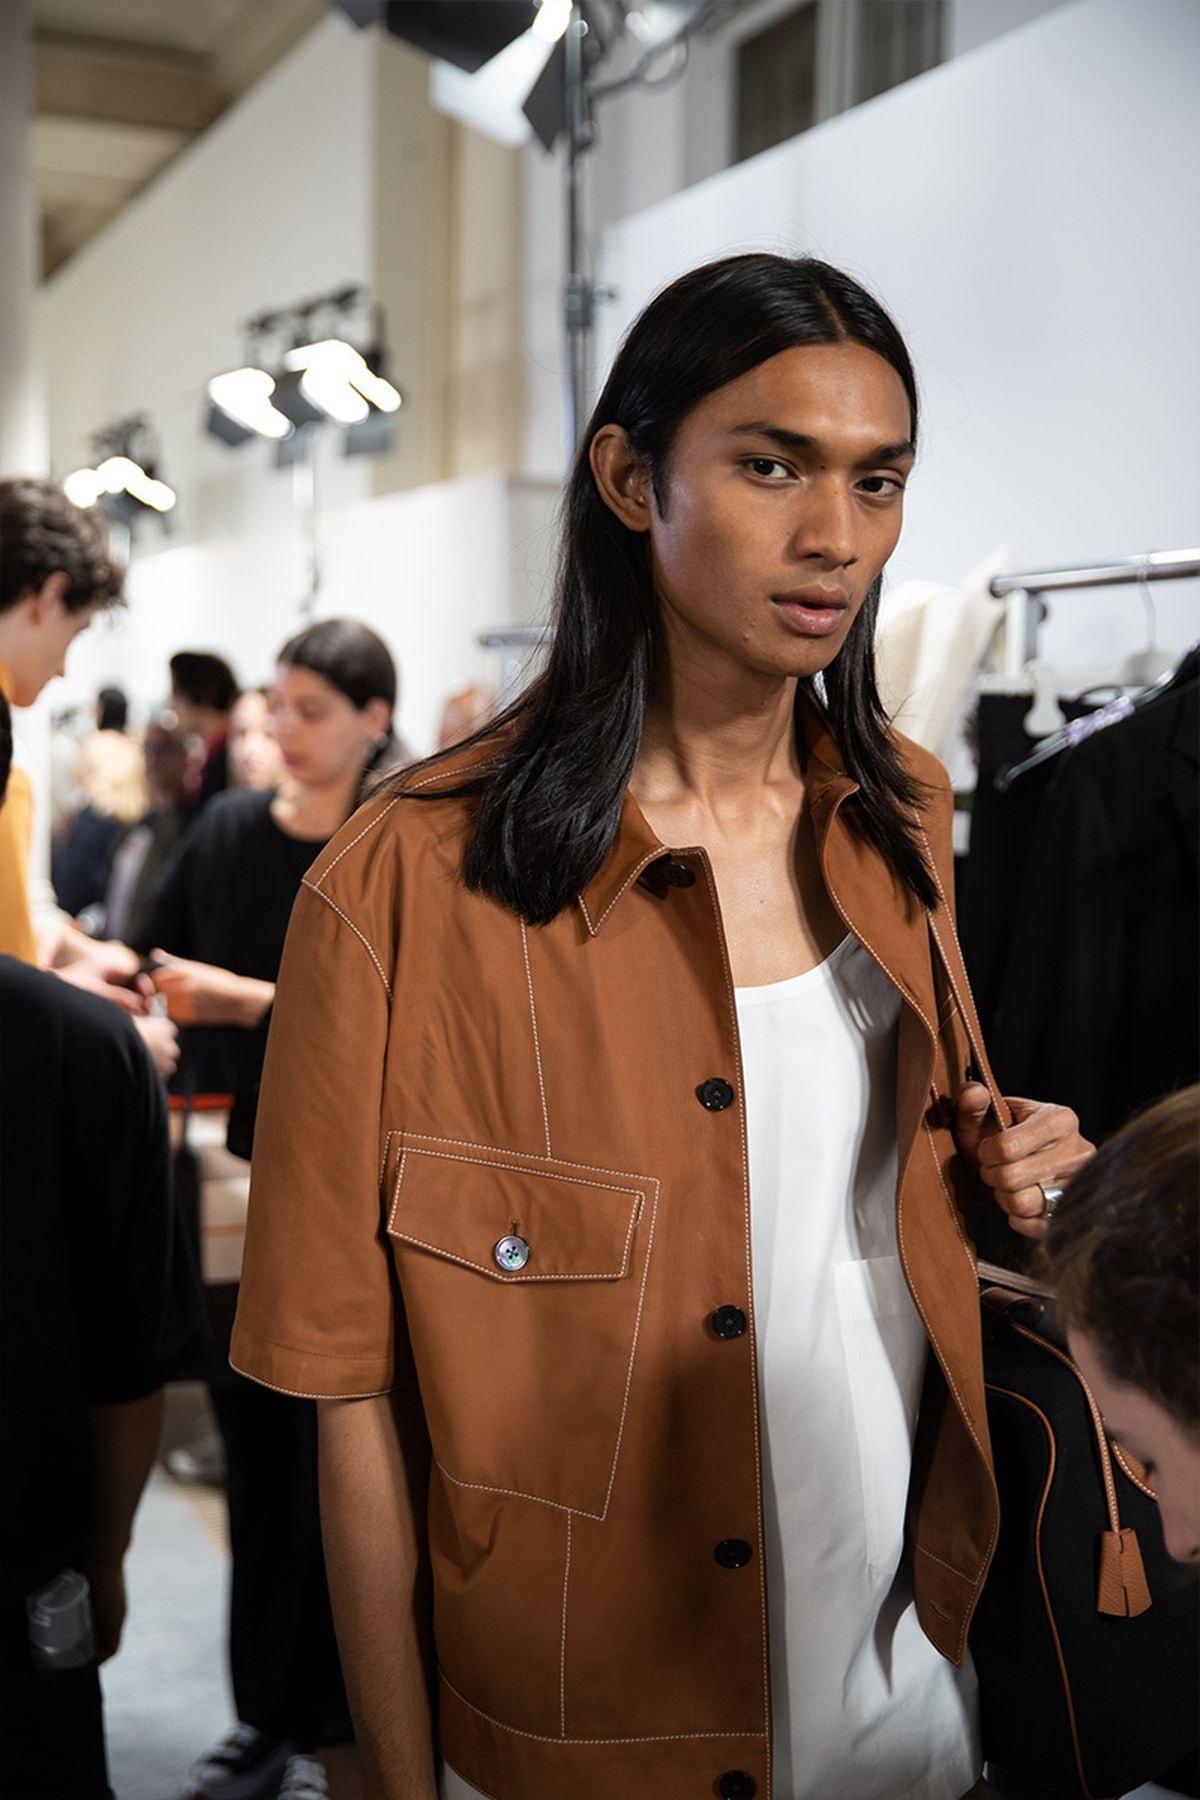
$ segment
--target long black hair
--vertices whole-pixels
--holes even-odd
[[[388,707],[387,726],[373,743],[365,763],[358,798],[364,799],[381,778],[406,760],[406,753],[395,733],[393,716],[398,694],[397,670],[391,654],[381,637],[360,621],[342,618],[321,620],[292,637],[284,646],[276,659],[279,666],[304,668],[320,676],[362,712],[373,699],[382,699]]]
[[[648,537],[625,527],[602,499],[591,471],[587,448],[601,426],[619,424],[648,469],[661,511],[674,439],[684,417],[705,397],[788,348],[854,342],[877,352],[897,371],[908,397],[916,443],[918,403],[913,367],[898,329],[878,302],[852,278],[820,260],[763,254],[737,256],[696,269],[659,293],[630,328],[585,431],[565,492],[551,647],[544,672],[480,739],[502,727],[487,768],[438,794],[477,794],[478,806],[463,869],[467,887],[489,893],[533,924],[549,922],[584,889],[616,838],[624,795],[636,761],[659,653],[659,606],[652,577]],[[922,904],[933,905],[937,894],[916,840],[913,818],[921,797],[891,738],[875,679],[873,641],[882,583],[875,581],[837,657],[823,673],[823,698],[810,681],[801,684],[824,711],[859,795],[852,814]]]

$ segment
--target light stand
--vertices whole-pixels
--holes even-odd
[[[584,71],[584,40],[588,27],[580,0],[574,0],[564,42],[565,105],[567,140],[566,185],[567,266],[564,283],[564,303],[568,382],[567,413],[569,440],[573,451],[578,449],[587,415],[587,375],[590,364],[597,292],[596,285],[583,270],[583,162],[595,134]]]

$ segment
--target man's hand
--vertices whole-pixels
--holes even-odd
[[[171,1019],[155,1016],[135,1018],[134,1023],[153,1061],[160,1078],[168,1083],[176,1070],[180,1057],[179,1035],[177,1027]]]
[[[120,1643],[126,1612],[126,1593],[123,1566],[118,1562],[114,1564],[92,1564],[85,1571],[89,1584],[98,1663],[103,1663],[115,1655]]]
[[[1014,1119],[1013,1126],[1002,1128],[992,1108],[987,1088],[977,1081],[965,1084],[957,1100],[953,1129],[958,1149],[1009,1217],[1010,1228],[1022,1236],[1040,1240],[1047,1228],[1043,1186],[1064,1184],[1094,1154],[1095,1146],[1080,1135],[1078,1117],[1067,1107],[1015,1097],[1006,1097]]]

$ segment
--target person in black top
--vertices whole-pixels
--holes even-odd
[[[392,729],[397,679],[390,653],[374,632],[354,621],[328,619],[297,635],[281,651],[271,708],[286,775],[278,789],[218,794],[204,808],[176,857],[139,946],[155,963],[153,979],[177,1023],[203,1028],[210,1046],[199,1062],[204,1086],[225,1081],[233,1096],[228,1148],[248,1158],[274,987],[294,897],[316,855],[357,804],[366,780],[403,759]],[[329,1609],[317,1507],[315,1407],[311,1401],[272,1394],[230,1371],[209,1386],[226,1457],[232,1563],[230,1651],[238,1725],[194,1765],[186,1791],[191,1800],[274,1794],[299,1752],[316,1795],[324,1790],[324,1775],[302,1753],[349,1741],[352,1735]]]
[[[125,1616],[123,1565],[136,1507],[158,1447],[163,1385],[195,1351],[202,1313],[198,1284],[178,1227],[170,1170],[164,1088],[128,1015],[104,1001],[6,956],[0,958],[0,1342],[2,1349],[0,1560],[0,1793],[22,1800],[101,1800],[109,1794],[98,1666],[118,1648]],[[88,1582],[96,1653],[73,1666],[48,1669],[35,1662],[26,1605],[70,1570]]]

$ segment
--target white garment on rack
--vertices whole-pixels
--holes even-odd
[[[1002,546],[983,561],[955,588],[915,579],[884,591],[876,639],[877,678],[885,709],[900,731],[946,760],[951,752],[951,733],[971,693],[976,676],[1005,613],[1005,602],[990,595],[991,578],[1015,566],[1011,549]]]

